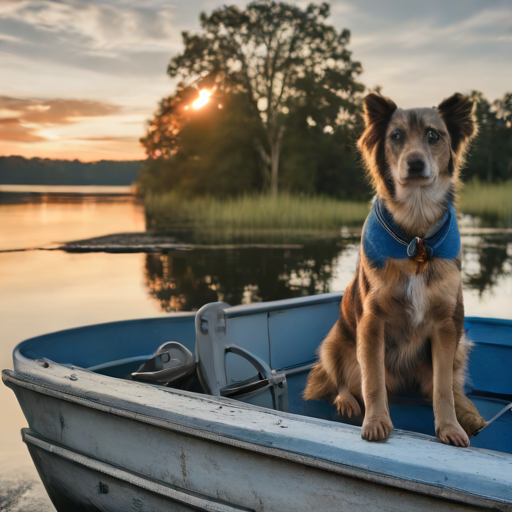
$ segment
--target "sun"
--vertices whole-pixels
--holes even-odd
[[[212,94],[210,90],[204,89],[202,89],[199,93],[199,98],[192,103],[192,107],[197,110],[201,108],[209,102],[211,94]]]

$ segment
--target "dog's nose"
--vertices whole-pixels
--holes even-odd
[[[425,163],[423,159],[417,158],[415,158],[408,161],[408,174],[411,176],[415,176],[422,175],[425,168]]]

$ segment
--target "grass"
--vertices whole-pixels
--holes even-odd
[[[369,210],[369,202],[341,201],[329,198],[298,196],[283,194],[276,198],[262,195],[246,196],[226,199],[206,198],[184,200],[171,193],[159,195],[148,195],[145,202],[149,228],[158,231],[164,231],[167,225],[190,227],[202,231],[247,232],[280,230],[281,231],[339,231],[342,226],[354,226],[363,224]]]
[[[370,202],[346,201],[323,197],[296,196],[282,193],[278,198],[263,195],[243,196],[237,198],[219,199],[210,197],[194,199],[185,199],[171,192],[164,194],[148,194],[145,199],[145,204],[148,227],[151,231],[165,232],[187,229],[192,231],[195,236],[199,235],[225,239],[231,239],[242,236],[248,239],[260,235],[267,237],[284,234],[317,235],[324,233],[338,233],[341,227],[361,226],[368,214]],[[459,202],[459,211],[482,219],[482,225],[508,227],[512,226],[512,181],[501,184],[489,184],[478,182],[469,182],[461,192]]]
[[[459,210],[464,213],[480,218],[484,224],[503,227],[512,227],[512,181],[499,184],[492,184],[476,181],[470,181],[463,189],[460,194],[459,205]]]

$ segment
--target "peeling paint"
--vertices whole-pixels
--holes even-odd
[[[101,494],[109,494],[109,486],[106,484],[102,482],[99,482],[98,487],[98,493]]]
[[[65,419],[61,411],[59,414],[59,419],[61,430],[60,434],[62,438],[64,427],[65,429],[66,425]]]
[[[183,448],[181,448],[180,461],[182,473],[183,481],[185,481],[187,477],[186,458],[185,452],[184,452]]]

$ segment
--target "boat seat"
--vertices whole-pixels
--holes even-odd
[[[198,312],[196,316],[196,356],[198,367],[198,376],[205,391],[214,396],[221,396],[233,398],[252,404],[284,411],[289,411],[287,385],[285,373],[272,370],[264,360],[246,349],[231,342],[228,337],[226,314],[224,310],[231,306],[222,302],[206,304]],[[227,365],[227,357],[230,354],[238,356],[239,365],[245,361],[249,363],[257,374],[236,382],[230,382]]]
[[[177,385],[193,374],[196,369],[196,361],[194,355],[186,347],[179,343],[174,341],[167,342],[160,346],[152,357],[143,363],[136,372],[131,373],[132,380],[168,386]]]

